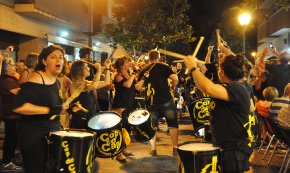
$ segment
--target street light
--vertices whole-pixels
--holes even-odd
[[[249,24],[251,19],[251,15],[247,13],[244,13],[242,14],[238,17],[239,21],[239,22],[243,27],[243,53],[246,53],[245,49],[246,35],[246,28],[248,24]]]

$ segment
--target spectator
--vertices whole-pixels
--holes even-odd
[[[277,98],[276,97],[273,101],[270,107],[269,114],[270,112],[270,117],[274,119],[275,121],[276,119],[278,114],[281,108],[286,106],[290,104],[290,99],[289,101],[290,93],[290,83],[288,83],[285,88],[284,91],[284,93],[282,97]]]

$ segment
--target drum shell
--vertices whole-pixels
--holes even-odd
[[[49,152],[49,156],[53,161],[53,173],[70,173],[75,171],[77,173],[88,173],[92,172],[92,168],[94,159],[94,147],[95,133],[87,131],[68,130],[74,132],[84,132],[91,133],[91,136],[78,137],[76,136],[60,136],[52,132],[50,135]]]
[[[154,137],[156,133],[156,131],[153,126],[152,121],[151,114],[146,121],[137,125],[136,124],[132,124],[129,122],[133,135],[134,139],[137,141],[143,142],[148,141]],[[132,113],[128,116],[130,117],[132,114]],[[138,111],[142,110],[141,108],[140,110],[136,110]],[[150,113],[147,110],[148,114]],[[133,114],[135,112],[134,110]],[[145,109],[144,111],[146,111]]]
[[[101,158],[111,158],[119,154],[124,150],[126,146],[124,140],[123,141],[122,125],[121,120],[119,123],[114,126],[110,128],[100,130],[94,129],[92,128],[88,125],[90,129],[96,133],[95,146],[95,156]],[[93,117],[98,116],[102,116],[102,114],[114,114],[119,115],[115,112],[101,112],[97,114]]]
[[[186,144],[195,143],[197,142],[185,142],[187,143],[180,144],[177,149],[178,155],[178,162],[179,172],[182,173],[201,173],[201,172],[205,173],[209,173],[212,171],[212,167],[208,164],[212,164],[213,157],[215,156],[217,159],[217,163],[215,168],[217,172],[221,172],[222,168],[221,160],[222,156],[221,151],[220,149],[217,149],[209,151],[193,151],[181,150],[180,147],[181,146]]]
[[[193,101],[189,106],[189,110],[190,116],[193,126],[196,132],[197,130],[210,125],[210,114],[213,109],[214,109],[215,105],[214,101],[210,98],[206,97],[202,98],[200,98]],[[209,138],[207,139],[211,139],[209,131],[204,132],[207,133]],[[199,137],[201,136],[196,136]]]

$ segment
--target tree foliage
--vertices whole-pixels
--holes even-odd
[[[158,47],[162,48],[166,47],[187,46],[189,42],[194,41],[193,34],[193,30],[191,26],[187,24],[188,18],[185,14],[190,7],[187,0],[115,0],[116,5],[113,10],[116,23],[106,27],[103,32],[104,36],[123,46],[127,50],[132,50],[133,46],[139,51],[147,51],[158,46]]]

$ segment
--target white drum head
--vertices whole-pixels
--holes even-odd
[[[128,120],[129,124],[136,125],[142,124],[143,123],[147,121],[150,116],[150,114],[147,110],[141,109],[139,110],[137,110],[133,112],[129,115]]]
[[[88,127],[89,127],[96,130],[100,130],[107,129],[113,127],[118,124],[121,120],[121,118],[117,115],[113,113],[107,112],[106,113],[102,113],[98,115],[97,115],[90,119],[88,123]]]
[[[213,144],[207,143],[188,143],[183,145],[182,145],[178,147],[180,150],[189,151],[195,152],[204,151],[212,151],[218,149],[218,147],[214,147]]]
[[[92,133],[81,131],[66,131],[65,130],[61,131],[52,132],[50,133],[58,136],[74,137],[85,137],[94,136],[94,134]]]

